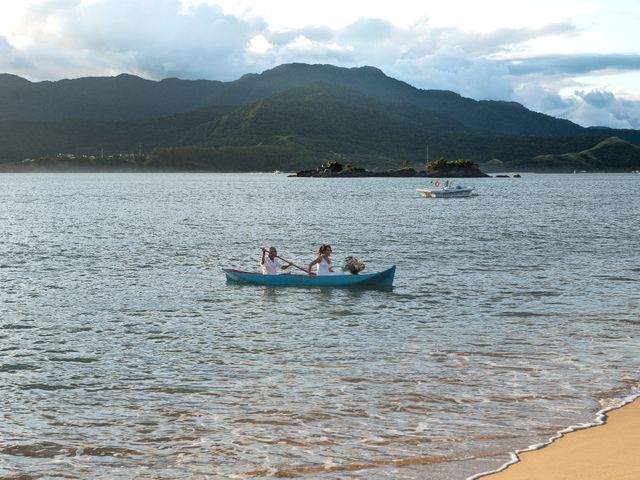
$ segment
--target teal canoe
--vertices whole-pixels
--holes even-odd
[[[294,286],[307,287],[392,287],[396,268],[395,265],[388,269],[377,273],[352,275],[347,274],[341,275],[306,275],[296,274],[264,275],[260,273],[248,272],[232,269],[223,269],[226,275],[228,282],[245,283],[257,285],[280,287]]]

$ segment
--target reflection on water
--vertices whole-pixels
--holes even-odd
[[[631,175],[526,176],[521,179],[478,179],[474,183],[478,196],[461,201],[418,198],[421,179],[294,179],[270,175],[202,175],[3,175],[0,205],[3,239],[0,245],[0,389],[3,398],[0,428],[0,476],[65,476],[71,478],[174,478],[178,477],[249,478],[294,476],[312,478],[462,478],[501,464],[510,450],[544,440],[565,426],[591,420],[600,403],[637,391],[640,259],[636,244],[640,229],[632,214],[640,207],[636,178]],[[227,284],[221,267],[258,270],[259,245],[275,245],[286,258],[305,266],[321,243],[332,243],[337,264],[350,254],[364,260],[371,272],[397,264],[395,288],[388,290],[276,288]]]

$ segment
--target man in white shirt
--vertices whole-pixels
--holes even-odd
[[[288,268],[292,264],[288,263],[287,265],[282,265],[277,257],[277,251],[275,247],[269,247],[268,253],[266,249],[262,248],[262,254],[260,264],[261,264],[262,274],[269,275],[275,275],[279,273],[278,270],[281,269],[283,270]]]

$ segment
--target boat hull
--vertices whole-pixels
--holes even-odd
[[[264,275],[260,273],[246,272],[233,269],[222,269],[225,273],[228,282],[242,283],[276,287],[336,287],[340,288],[349,287],[368,287],[366,288],[392,287],[395,273],[395,265],[390,268],[381,272],[369,274],[350,275],[346,274],[342,275],[317,275],[313,276],[309,275],[288,274],[276,275]]]

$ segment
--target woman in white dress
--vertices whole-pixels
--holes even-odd
[[[308,269],[311,273],[312,266],[317,264],[317,268],[316,275],[340,275],[344,273],[340,272],[334,272],[333,269],[330,257],[332,250],[330,245],[321,245],[318,250],[316,258],[310,263]]]

